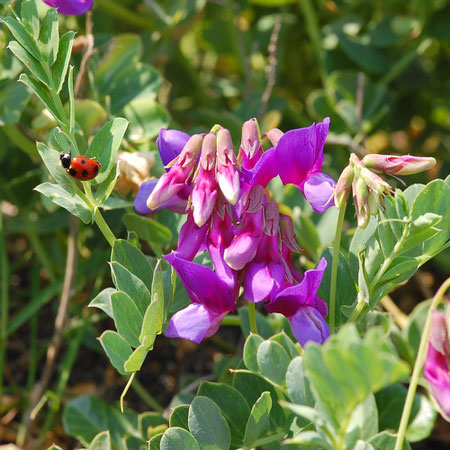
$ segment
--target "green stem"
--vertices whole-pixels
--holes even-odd
[[[0,329],[0,404],[2,399],[3,389],[3,378],[7,337],[7,329],[9,306],[9,297],[8,293],[9,281],[9,273],[8,256],[6,246],[5,234],[3,226],[3,215],[0,207],[0,256],[1,290]]]
[[[436,293],[432,301],[427,317],[421,339],[418,352],[413,371],[401,419],[396,442],[394,450],[401,450],[403,446],[406,431],[419,378],[425,360],[431,326],[432,313],[437,307],[441,301],[445,293],[450,287],[450,278],[447,278]]]
[[[2,126],[3,133],[4,132],[12,143],[23,151],[29,155],[36,157],[40,154],[38,154],[35,142],[33,142],[27,137],[25,135],[20,129],[17,125],[11,124],[6,124]]]
[[[98,208],[97,208],[95,212],[94,219],[99,228],[110,245],[112,247],[116,239],[113,233],[107,224],[100,212]]]
[[[124,411],[124,399],[134,379],[136,375],[136,372],[133,372],[131,376],[130,376],[126,385],[120,397],[120,407],[122,414]]]
[[[221,324],[225,326],[240,326],[241,324],[240,316],[236,315],[228,315],[224,317]]]
[[[352,322],[356,321],[362,312],[365,308],[367,304],[364,300],[359,300],[355,308],[350,316],[348,320],[348,322]]]
[[[248,302],[248,303],[249,323],[251,332],[255,334],[258,334],[255,309],[255,303],[251,302]]]
[[[340,208],[338,220],[336,229],[336,233],[334,242],[331,275],[330,287],[329,310],[329,319],[330,333],[333,334],[335,333],[335,320],[336,298],[337,274],[339,259],[340,242],[341,238],[343,225],[347,203],[343,203],[345,204]]]

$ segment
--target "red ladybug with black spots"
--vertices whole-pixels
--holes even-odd
[[[63,152],[60,154],[60,158],[62,165],[66,170],[67,174],[76,179],[83,181],[90,180],[96,177],[99,172],[101,167],[100,163],[92,159],[82,156],[78,156],[72,159],[71,154]]]

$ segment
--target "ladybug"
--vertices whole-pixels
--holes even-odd
[[[67,173],[74,178],[83,181],[90,180],[96,177],[100,170],[100,163],[92,159],[82,156],[78,156],[72,159],[71,154],[63,152],[60,155],[61,164],[65,168]]]

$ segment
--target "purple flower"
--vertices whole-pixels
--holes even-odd
[[[280,313],[286,316],[290,322],[292,331],[295,337],[303,347],[310,341],[321,344],[329,337],[330,333],[329,328],[324,318],[327,314],[327,307],[324,301],[317,296],[317,291],[320,285],[327,263],[323,257],[316,268],[305,272],[303,280],[297,286],[286,282],[286,287],[276,294],[273,300],[265,306],[267,311]]]
[[[213,133],[209,133],[204,137],[201,152],[198,172],[194,179],[193,184],[194,185],[191,196],[194,221],[200,227],[204,225],[209,219],[212,213],[217,197],[217,183],[215,177],[216,151],[216,138]]]
[[[244,123],[242,129],[241,145],[240,149],[242,158],[242,167],[246,169],[252,169],[258,161],[260,157],[263,150],[259,137],[259,132],[258,125],[256,119],[252,118]]]
[[[169,337],[177,337],[190,340],[199,344],[206,337],[212,336],[218,329],[223,318],[228,312],[234,310],[236,297],[235,290],[229,287],[212,269],[193,262],[187,261],[173,253],[165,256],[166,260],[173,266],[193,303],[174,314],[169,322],[165,335]]]
[[[428,350],[427,358],[425,362],[424,375],[429,383],[431,393],[438,404],[442,415],[448,421],[450,421],[450,376],[449,371],[450,349],[450,343],[448,333],[446,316],[438,311],[432,311],[430,340]]]
[[[56,8],[59,14],[68,15],[81,15],[85,13],[92,8],[93,4],[93,0],[44,0],[45,3],[54,8]]]
[[[170,163],[171,169],[159,179],[154,189],[147,200],[147,206],[150,210],[158,208],[182,190],[189,183],[189,179],[197,162],[197,159],[200,152],[204,134],[196,134],[189,138],[180,154]]]
[[[217,149],[216,172],[217,181],[224,196],[230,204],[235,205],[239,196],[240,186],[239,173],[236,166],[236,157],[234,153],[231,135],[228,130],[221,128],[217,133]]]
[[[399,156],[395,155],[389,155],[369,154],[364,157],[362,161],[366,167],[390,174],[399,175],[408,175],[417,173],[428,170],[436,164],[435,158],[431,157],[416,157],[408,155]]]
[[[166,166],[179,155],[188,141],[190,137],[188,134],[178,130],[169,130],[162,128],[156,141],[158,146],[159,153],[164,166]]]
[[[280,138],[276,147],[276,154],[275,158],[279,174],[283,184],[293,184],[302,192],[313,208],[314,211],[321,213],[334,204],[332,198],[335,183],[332,178],[320,171],[323,163],[323,148],[328,131],[329,125],[329,118],[325,118],[323,122],[304,128],[291,130],[286,133]]]

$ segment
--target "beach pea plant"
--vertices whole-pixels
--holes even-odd
[[[251,117],[242,122],[240,136],[235,136],[221,123],[191,134],[175,128],[159,127],[156,142],[163,170],[160,176],[141,183],[133,203],[113,190],[122,169],[116,158],[120,148],[128,148],[138,99],[125,100],[117,94],[122,84],[111,81],[120,71],[112,71],[114,59],[122,60],[122,71],[127,58],[117,47],[93,69],[103,89],[96,99],[106,107],[101,127],[88,126],[76,96],[74,72],[83,75],[82,69],[71,66],[74,32],[59,33],[58,14],[84,14],[93,2],[45,2],[53,6],[40,21],[35,0],[22,0],[19,8],[7,7],[1,21],[12,36],[8,48],[27,69],[18,79],[39,101],[50,121],[36,148],[49,174],[49,180],[34,188],[48,200],[84,222],[98,228],[110,246],[111,285],[100,291],[88,305],[111,318],[115,328],[104,331],[98,339],[110,363],[128,382],[117,406],[88,394],[67,402],[63,415],[64,430],[90,449],[204,449],[250,448],[402,449],[429,436],[439,408],[448,416],[448,386],[448,368],[438,357],[448,354],[448,333],[432,331],[425,372],[438,405],[424,392],[416,393],[433,319],[437,329],[446,330],[442,313],[434,312],[449,286],[448,280],[436,294],[424,325],[413,313],[406,326],[400,330],[390,316],[380,312],[379,303],[426,262],[450,246],[449,177],[398,189],[395,178],[430,170],[437,162],[432,157],[350,153],[348,165],[336,179],[324,172],[324,147],[333,124],[328,116],[306,127],[283,131],[276,128],[261,129],[259,121]],[[198,344],[215,335],[221,326],[239,324],[245,340],[236,360],[212,381],[202,381],[193,395],[176,398],[166,411],[135,412],[131,401],[125,406],[126,393],[153,350],[156,338],[186,339]],[[100,164],[99,174],[89,181],[77,181],[61,163],[60,153],[92,159]],[[126,233],[117,236],[103,216],[106,209],[122,210]],[[152,68],[138,63],[150,90],[157,84]],[[324,245],[313,223],[332,237]],[[307,210],[316,222],[298,214]],[[423,326],[424,332],[419,346],[416,340]],[[447,375],[443,381],[436,374],[438,369]]]

